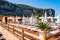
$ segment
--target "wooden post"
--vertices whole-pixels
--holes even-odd
[[[13,34],[14,32],[14,24],[13,26]]]
[[[40,31],[39,37],[40,35],[40,40],[46,40],[46,32],[44,31]]]
[[[22,26],[22,40],[24,40],[24,28]]]
[[[16,18],[15,20],[16,16],[14,16],[14,23],[16,22]]]
[[[46,33],[45,31],[43,36],[44,40],[46,40]]]
[[[9,29],[9,23],[8,25],[8,31]]]
[[[5,22],[5,27],[3,28],[6,28],[6,24]]]

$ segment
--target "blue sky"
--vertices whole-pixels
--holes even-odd
[[[7,0],[13,3],[20,4],[24,4],[28,5],[39,8],[51,8],[55,10],[55,15],[56,17],[59,13],[60,15],[60,0]]]

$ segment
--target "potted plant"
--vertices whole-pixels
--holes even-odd
[[[38,28],[42,30],[39,32],[40,40],[46,40],[46,31],[51,28],[48,27],[48,24],[49,26],[48,22],[38,22]]]

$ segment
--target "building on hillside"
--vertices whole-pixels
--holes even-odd
[[[36,13],[40,13],[44,15],[45,15],[45,12],[47,12],[47,16],[50,17],[48,16],[53,17],[55,16],[55,10],[53,9],[41,9],[36,11],[38,12]]]

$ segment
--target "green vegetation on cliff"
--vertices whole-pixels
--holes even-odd
[[[52,11],[52,13],[51,15],[55,16],[53,15],[55,11],[53,10],[55,9],[45,9],[41,8],[37,8],[23,4],[14,4],[5,0],[0,0],[0,13],[2,13],[2,15],[9,15],[7,16],[12,15],[23,16],[21,15],[31,16],[32,13],[37,14],[35,13],[40,13],[44,15],[44,12],[47,11],[49,17],[50,14],[49,13],[50,10]],[[35,11],[36,12],[33,11],[34,9]]]

